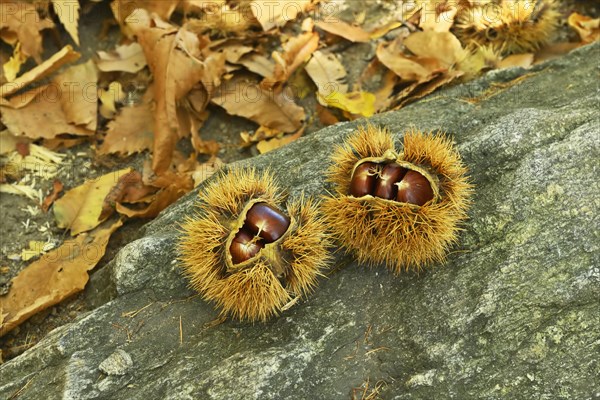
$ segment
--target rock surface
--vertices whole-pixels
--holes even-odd
[[[368,269],[338,254],[335,269],[312,296],[268,323],[247,324],[230,321],[211,325],[219,313],[189,290],[178,271],[174,246],[177,240],[176,223],[192,210],[196,192],[185,197],[146,228],[145,237],[126,246],[106,268],[93,275],[98,308],[53,332],[26,353],[0,366],[0,398],[44,399],[347,399],[368,394],[377,386],[380,398],[391,399],[599,399],[600,393],[600,273],[599,97],[598,82],[600,47],[597,43],[528,71],[515,69],[493,72],[479,80],[442,91],[404,109],[373,117],[372,122],[388,126],[399,135],[413,125],[423,130],[442,129],[456,140],[476,186],[474,205],[460,245],[445,264],[418,274],[408,272],[396,278],[383,268]],[[322,182],[330,149],[355,128],[356,122],[332,126],[280,150],[245,162],[261,168],[271,165],[292,195],[325,193]]]

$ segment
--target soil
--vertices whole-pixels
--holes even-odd
[[[25,197],[2,193],[0,197],[0,217],[3,222],[0,257],[0,295],[7,293],[12,279],[33,260],[23,261],[17,256],[32,241],[43,241],[58,247],[69,236],[69,232],[57,227],[51,209],[46,214],[40,210],[39,203]],[[97,157],[92,141],[61,151],[65,156],[55,177],[38,178],[22,173],[27,181],[36,180],[35,188],[40,189],[44,197],[51,192],[54,178],[64,183],[64,191],[82,184],[85,180],[97,177],[119,168],[133,167],[140,171],[143,162],[150,154],[143,153],[128,158],[108,157]],[[34,316],[0,339],[0,362],[13,358],[34,345],[50,331],[71,321],[79,315],[98,306],[92,302],[89,290],[87,289],[69,299]],[[202,138],[217,140],[222,146],[219,156],[226,164],[259,154],[255,147],[244,148],[240,147],[240,132],[256,130],[257,125],[245,119],[231,116],[218,107],[210,105],[208,110],[211,115],[201,130]],[[83,1],[82,6],[83,13],[80,19],[79,30],[82,47],[76,49],[82,53],[81,62],[85,62],[99,50],[112,49],[119,39],[118,27],[112,27],[102,40],[97,40],[105,28],[104,21],[113,19],[108,2],[94,3]],[[338,17],[346,21],[364,20],[363,26],[367,29],[384,21],[393,19],[398,10],[397,1],[373,1],[366,9],[362,2],[337,0]],[[375,47],[373,43],[359,44],[340,41],[332,44],[338,53],[343,53],[343,62],[348,72],[348,83],[357,82],[362,72],[374,55]],[[140,229],[146,221],[130,220],[111,237],[106,253],[91,274],[96,274],[111,260],[122,247],[140,237]],[[298,101],[307,111],[308,126],[304,134],[309,134],[324,127],[319,118],[313,114],[317,103],[314,95],[310,94]],[[71,41],[62,27],[58,27],[55,35],[45,35],[44,44],[45,51],[44,58],[47,58]],[[562,7],[565,15],[574,10],[586,15],[599,15],[599,6],[593,1],[570,1],[563,2]],[[298,72],[291,78],[305,83],[309,80],[303,72]],[[573,35],[568,28],[564,27],[562,37]],[[11,50],[1,43],[1,51]],[[182,149],[190,146],[181,142]]]

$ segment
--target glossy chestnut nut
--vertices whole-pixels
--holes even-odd
[[[233,264],[239,264],[252,258],[265,246],[260,239],[256,240],[254,235],[246,229],[242,227],[234,237],[230,247],[230,253],[232,257]]]
[[[278,210],[270,206],[266,203],[255,203],[248,211],[246,217],[246,224],[249,230],[255,235],[257,235],[264,239],[266,243],[271,243],[282,237],[287,230],[290,224],[290,218],[285,215]]]
[[[397,197],[396,196],[397,201],[402,202],[409,203],[421,206],[434,197],[434,193],[428,180],[423,175],[416,171],[410,170],[405,175],[401,181],[396,184],[398,188]]]
[[[377,178],[373,196],[391,200],[396,197],[397,189],[396,183],[400,181],[406,173],[408,171],[399,165],[394,163],[386,164]]]
[[[370,194],[372,194],[375,187],[377,164],[373,162],[365,162],[356,167],[351,179],[350,185],[349,194],[355,197],[361,197]]]

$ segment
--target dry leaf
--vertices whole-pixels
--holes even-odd
[[[435,9],[426,8],[421,10],[421,17],[419,25],[424,31],[445,32],[449,32],[454,23],[455,17],[458,11],[456,7],[452,6],[438,14]]]
[[[522,54],[516,54],[510,55],[502,59],[498,64],[498,69],[514,67],[529,68],[533,63],[534,59],[534,55],[531,53],[524,53]]]
[[[54,214],[57,224],[60,228],[70,228],[72,236],[91,230],[103,222],[100,218],[103,210],[104,200],[111,190],[118,182],[120,177],[132,171],[131,167],[122,170],[109,173],[93,180],[88,180],[83,184],[66,192],[63,197],[55,201],[53,209]]]
[[[139,43],[134,42],[127,45],[117,46],[113,52],[98,51],[97,53],[99,58],[96,62],[98,69],[103,72],[120,71],[131,73],[135,73],[144,68],[147,64],[143,50]]]
[[[38,260],[32,263],[23,270],[14,278],[9,292],[0,298],[0,310],[5,316],[0,329],[0,337],[36,313],[54,305],[83,289],[89,278],[88,273],[98,262],[104,254],[110,235],[122,224],[121,220],[117,221],[97,228],[91,232],[82,234],[73,239],[67,241],[60,247],[44,255]]]
[[[327,21],[317,21],[315,25],[319,28],[331,34],[342,37],[352,42],[367,42],[371,39],[371,35],[360,27],[354,26],[340,20],[335,20]]]
[[[8,129],[4,129],[6,130],[0,131],[0,154],[2,155],[7,154],[13,152],[16,148],[16,146],[19,141],[19,139],[10,133]]]
[[[52,191],[44,200],[41,205],[41,208],[44,213],[46,213],[62,191],[63,189],[63,185],[59,180],[55,179],[53,182],[53,187]]]
[[[19,77],[12,82],[6,83],[0,87],[0,97],[4,98],[22,89],[29,84],[38,80],[40,80],[54,72],[64,65],[77,60],[80,56],[80,54],[74,51],[70,45],[67,45],[47,60]],[[5,3],[0,3],[1,7]]]
[[[284,132],[294,132],[300,128],[305,117],[303,108],[295,104],[290,93],[281,87],[270,90],[264,88],[251,78],[237,77],[223,84],[216,93],[212,101],[223,108],[230,114],[245,117],[261,125]]]
[[[258,143],[257,146],[258,151],[262,154],[269,152],[278,148],[286,145],[296,140],[301,137],[304,132],[305,126],[293,134],[284,136],[280,138],[273,138],[268,140],[264,140]]]
[[[357,115],[361,115],[365,117],[371,117],[375,112],[375,102],[376,98],[374,94],[367,92],[362,91],[358,92],[345,93],[335,92],[331,93],[325,97],[316,94],[320,97],[319,102],[328,106],[338,108],[351,114]]]
[[[275,51],[272,55],[275,62],[275,66],[273,76],[265,79],[262,84],[267,87],[272,87],[279,83],[287,81],[294,71],[311,57],[312,53],[317,49],[319,42],[319,35],[315,32],[307,32],[295,37],[291,38],[282,46],[284,51],[283,54]]]
[[[67,122],[67,117],[61,106],[61,102],[56,100],[63,96],[68,97],[69,87],[65,88],[66,92],[61,92],[61,88],[55,84],[50,84],[40,88],[34,89],[21,95],[14,96],[9,104],[18,106],[18,109],[5,106],[0,106],[1,116],[2,121],[8,128],[13,135],[20,136],[25,136],[33,139],[37,139],[41,138],[50,139],[62,134],[70,134],[86,136],[94,134],[94,131]]]
[[[21,52],[21,45],[19,41],[13,50],[13,54],[9,60],[3,66],[3,70],[7,81],[10,82],[14,81],[18,75],[19,72],[22,65],[27,61],[27,57]]]
[[[234,64],[238,63],[243,56],[253,51],[255,47],[247,46],[237,43],[229,44],[225,46],[219,48],[219,50],[222,50],[225,56],[226,61]]]
[[[197,58],[200,54],[200,43],[197,36],[182,28],[177,31],[172,29],[149,28],[138,31],[138,37],[147,59],[154,78],[154,90],[156,103],[154,133],[153,156],[153,168],[158,175],[169,167],[176,142],[179,137],[187,135],[189,131],[181,130],[178,125],[177,108],[177,102],[185,96],[197,83],[202,82],[206,91],[210,94],[220,82],[220,78],[224,71],[225,59],[223,53],[211,53],[202,60]]]
[[[98,91],[98,97],[101,103],[99,111],[102,116],[107,119],[112,119],[117,112],[116,103],[120,103],[124,101],[126,97],[125,93],[120,82],[114,81],[109,84],[109,88],[105,90],[100,88]]]
[[[132,106],[127,106],[122,108],[116,118],[108,124],[107,133],[102,144],[98,150],[99,154],[117,153],[123,155],[128,155],[148,149],[152,148],[154,140],[154,115],[151,102],[153,91],[149,89],[145,93],[141,104]]]
[[[579,14],[574,12],[569,16],[568,20],[568,24],[577,31],[580,37],[582,42],[587,43],[591,43],[595,41],[600,39],[600,18],[593,19],[590,17]]]
[[[42,241],[29,241],[29,247],[22,249],[21,254],[21,261],[28,261],[40,255],[53,248],[52,244]]]
[[[311,5],[312,0],[281,0],[277,1],[267,0],[255,0],[250,3],[252,12],[261,25],[264,31],[268,31],[276,27],[283,27],[287,22],[296,18],[298,14],[305,12]]]
[[[78,46],[80,45],[78,31],[79,9],[80,9],[79,0],[51,0],[52,2],[55,13],[73,40]]]
[[[95,131],[97,126],[97,116],[98,102],[97,83],[98,77],[97,70],[93,62],[90,59],[88,62],[70,67],[65,71],[55,77],[53,81],[61,90],[60,102],[67,122],[87,129],[91,131]]]
[[[275,68],[275,64],[272,60],[268,58],[263,55],[256,53],[252,53],[244,56],[239,59],[238,63],[244,66],[250,71],[255,73],[263,77],[268,78],[272,77],[274,73]]]
[[[252,134],[245,131],[240,133],[240,135],[242,142],[242,147],[247,147],[264,140],[278,136],[284,134],[281,131],[263,126],[261,126]]]
[[[190,190],[192,188],[186,187],[182,187],[172,184],[145,199],[144,203],[150,203],[140,208],[136,208],[132,206],[128,206],[122,203],[116,203],[115,207],[117,212],[122,215],[132,218],[154,218],[164,209],[168,206],[173,203]]]
[[[33,57],[38,64],[42,62],[41,55],[43,50],[42,45],[42,37],[40,33],[41,30],[54,27],[53,22],[48,18],[41,18],[37,10],[35,3],[16,1],[2,1],[0,4],[0,38],[11,45],[15,45],[17,41],[21,43],[23,54],[28,57]],[[2,96],[6,95],[2,90]]]
[[[331,53],[325,54],[320,51],[316,51],[305,67],[306,72],[317,86],[317,90],[320,95],[326,97],[332,92],[347,93],[348,87],[346,80],[347,73],[344,67],[335,55]]]
[[[339,120],[329,109],[325,107],[320,104],[317,104],[316,107],[317,114],[319,118],[319,120],[324,126],[328,126],[333,125],[339,122]]]
[[[429,80],[439,73],[446,70],[436,59],[432,58],[409,56],[404,55],[400,50],[397,41],[393,41],[387,45],[381,42],[378,47],[376,53],[380,62],[392,71],[404,81],[414,81],[423,82]]]
[[[445,68],[449,68],[465,57],[466,55],[458,38],[449,32],[441,32],[428,31],[424,32],[414,32],[405,39],[403,43],[411,52],[417,56],[439,60]]]

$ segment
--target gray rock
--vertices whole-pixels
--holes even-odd
[[[322,281],[314,295],[267,323],[248,324],[231,321],[211,325],[219,313],[189,290],[178,272],[174,246],[177,240],[176,224],[192,211],[197,191],[189,194],[146,227],[145,236],[127,246],[91,283],[108,288],[109,301],[70,324],[56,329],[31,350],[0,366],[0,398],[8,398],[24,387],[19,399],[347,399],[377,388],[384,399],[600,399],[600,254],[599,115],[598,64],[600,45],[594,44],[528,71],[513,69],[493,72],[479,80],[440,91],[402,110],[375,116],[372,122],[389,126],[399,137],[409,127],[444,130],[456,140],[477,188],[467,227],[446,265],[395,277],[384,268],[367,269],[338,253],[335,271]],[[323,175],[332,147],[353,131],[360,121],[332,126],[277,151],[243,162],[261,168],[271,166],[292,194],[324,194]],[[119,347],[136,361],[124,375],[102,375],[97,367]]]

